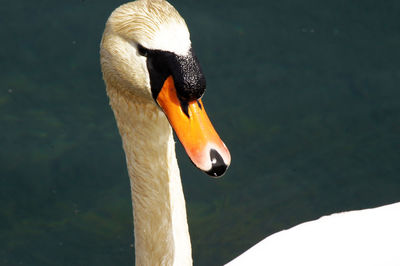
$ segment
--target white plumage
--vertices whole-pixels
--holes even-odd
[[[355,265],[370,266],[400,266],[400,203],[397,203],[377,208],[334,214],[329,216],[325,216],[317,220],[303,223],[290,229],[273,234],[254,246],[227,265],[231,266],[246,265],[272,265],[277,266],[290,265],[329,266],[346,265],[351,266]]]

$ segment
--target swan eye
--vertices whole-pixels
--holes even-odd
[[[138,53],[142,56],[143,56],[147,57],[149,50],[142,46],[143,45],[138,44]]]

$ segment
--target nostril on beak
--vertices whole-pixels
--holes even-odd
[[[222,176],[225,172],[228,166],[229,165],[226,165],[223,159],[219,153],[216,150],[212,149],[210,151],[210,158],[212,166],[210,170],[206,172],[209,175],[213,177],[218,177]]]

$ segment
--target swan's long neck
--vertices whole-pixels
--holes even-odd
[[[192,265],[190,240],[187,223],[185,203],[178,166],[175,155],[175,145],[171,128],[165,116],[154,103],[137,101],[133,95],[108,87],[107,90],[122,139],[130,178],[134,218],[136,265]]]

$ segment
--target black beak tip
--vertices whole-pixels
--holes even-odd
[[[212,149],[211,148],[210,154],[210,158],[212,165],[211,169],[205,172],[210,176],[216,178],[221,177],[226,171],[228,167],[227,163],[226,165],[225,163],[221,156],[216,150]]]

